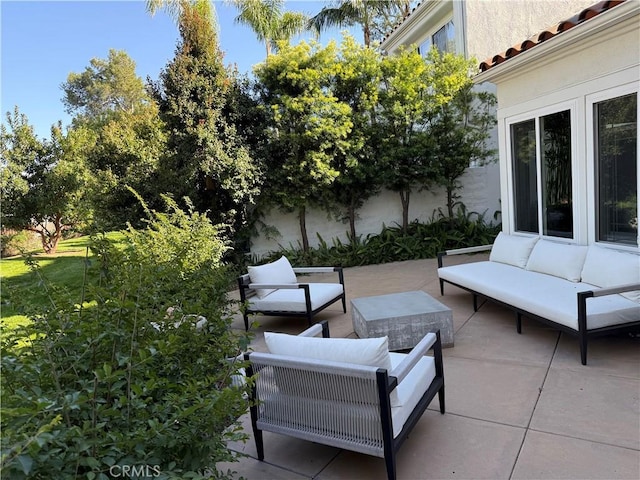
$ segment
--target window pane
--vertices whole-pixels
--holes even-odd
[[[543,234],[552,236],[569,238],[573,238],[573,222],[571,155],[571,134],[570,111],[563,111],[540,118],[542,194],[543,214]]]
[[[419,53],[422,57],[426,57],[428,54],[432,46],[432,43],[431,38],[427,38],[419,47]]]
[[[437,31],[432,37],[433,43],[439,51],[439,52],[443,53],[444,52],[455,53],[455,41],[454,34],[455,34],[453,21],[449,21],[449,22]]]
[[[638,234],[638,201],[637,182],[638,176],[637,153],[637,93],[628,95],[594,104],[596,124],[596,155],[598,208],[597,215],[598,230],[597,235],[599,241],[636,245]]]
[[[516,231],[539,233],[538,222],[538,206],[536,160],[536,145],[535,120],[529,120],[511,126],[512,151],[514,180],[514,203],[515,227]]]

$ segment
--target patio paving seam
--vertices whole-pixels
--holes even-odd
[[[632,452],[640,452],[640,450],[632,447],[622,445],[614,444],[606,442],[578,436],[558,433],[559,432],[553,432],[537,428],[527,428],[527,431],[542,433],[559,437],[582,441],[597,444],[631,451]]]
[[[560,342],[561,335],[557,335],[554,348],[549,360],[543,380],[540,387],[538,389],[538,394],[530,415],[520,446],[514,460],[511,471],[509,475],[509,479],[513,478],[515,471],[517,465],[523,450],[528,435],[531,430],[531,424],[534,416],[550,372],[552,363],[558,349]]]

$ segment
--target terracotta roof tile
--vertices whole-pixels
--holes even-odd
[[[482,62],[479,66],[481,73],[523,52],[532,48],[541,43],[550,39],[620,4],[627,0],[607,0],[598,3],[583,10],[570,18],[562,21],[556,25],[545,30],[518,44],[511,47],[505,51],[490,58]]]

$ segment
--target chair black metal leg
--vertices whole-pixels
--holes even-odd
[[[343,312],[346,313],[346,296],[343,295],[342,300]]]
[[[396,468],[395,453],[391,452],[389,455],[385,456],[385,461],[388,479],[389,480],[395,480],[396,478]]]
[[[516,323],[517,333],[520,334],[522,333],[522,316],[520,312],[516,312]]]
[[[438,392],[439,402],[441,415],[445,413],[445,389],[444,385],[443,385]]]
[[[440,287],[440,291],[442,297],[444,294],[444,281],[440,279],[439,281]]]

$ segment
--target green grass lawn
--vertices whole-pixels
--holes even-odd
[[[72,296],[77,296],[78,302],[81,298],[81,293],[86,261],[91,261],[91,252],[87,256],[88,236],[60,241],[58,251],[54,254],[48,255],[41,252],[34,252],[34,257],[40,267],[41,274],[52,284],[66,288]],[[2,323],[2,328],[9,328],[23,322],[27,321],[25,317],[19,314],[16,310],[7,300],[7,289],[19,289],[22,301],[26,301],[31,305],[45,305],[49,302],[46,292],[42,287],[39,276],[32,272],[22,257],[13,257],[11,258],[0,259],[0,272],[2,299],[0,306],[0,319]],[[111,232],[106,236],[110,239],[117,241],[123,238],[121,232]]]

